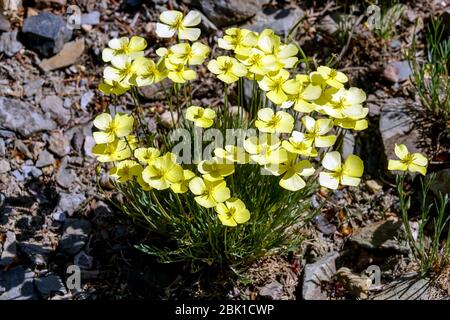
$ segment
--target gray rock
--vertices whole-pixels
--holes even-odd
[[[444,169],[440,171],[436,172],[436,174],[434,182],[431,186],[431,189],[436,196],[438,196],[440,192],[444,195],[446,194],[450,194],[450,168],[448,169]]]
[[[18,266],[6,272],[0,271],[0,300],[34,300],[38,298],[35,292],[35,288],[33,282],[34,273],[30,269],[25,270],[22,266]]]
[[[43,172],[39,168],[33,167],[31,171],[31,175],[33,178],[37,178],[41,176],[42,176]]]
[[[392,40],[389,44],[392,49],[399,49],[401,46],[401,41],[397,39],[393,39],[395,40]]]
[[[18,182],[24,181],[25,180],[25,176],[18,170],[15,170],[11,172],[11,174],[15,179]]]
[[[238,23],[242,22],[251,18],[259,11],[261,11],[264,4],[270,1],[266,0],[248,0],[244,1],[234,0],[193,0],[192,3],[195,7],[199,8],[216,26],[221,27],[229,26]]]
[[[398,242],[395,238],[397,235],[402,224],[401,221],[386,220],[371,224],[365,227],[359,229],[355,231],[349,239],[352,242],[356,244],[360,247],[371,250],[383,250],[394,251],[405,254],[409,252],[408,248],[400,246]]]
[[[56,212],[60,212],[64,213],[69,216],[72,216],[74,212],[78,210],[81,205],[86,199],[86,197],[82,194],[73,194],[62,192],[59,196],[59,200],[57,205],[54,211]]]
[[[56,212],[52,214],[52,217],[53,221],[60,222],[64,222],[66,219],[66,214],[63,212]]]
[[[87,106],[91,103],[92,100],[95,95],[93,91],[89,90],[82,94],[80,105],[81,109],[86,110],[87,110]]]
[[[385,67],[385,68],[383,72],[383,76],[388,80],[393,83],[399,83],[404,81],[408,79],[412,73],[411,69],[407,61],[395,61],[390,63]]]
[[[259,291],[259,296],[274,300],[280,300],[283,293],[283,286],[279,282],[275,280],[261,288]]]
[[[53,95],[50,95],[41,100],[40,105],[43,111],[48,114],[51,118],[55,120],[62,125],[66,125],[70,121],[71,115],[70,110],[63,107],[63,100],[57,96]]]
[[[36,167],[40,168],[53,164],[55,160],[52,154],[46,150],[42,150],[44,151],[40,152],[38,159],[35,165],[36,165]]]
[[[71,144],[73,148],[76,152],[81,153],[83,149],[83,146],[85,142],[85,137],[92,136],[92,124],[88,124],[86,125],[82,125],[74,127],[66,131],[66,136],[72,136],[71,140]]]
[[[262,10],[258,10],[256,15],[252,22],[243,26],[249,29],[257,32],[261,32],[263,30],[268,28],[273,30],[277,34],[284,36],[286,36],[290,29],[303,17],[304,13],[299,7],[286,7],[281,9],[267,8]]]
[[[12,131],[8,130],[4,130],[0,129],[0,137],[5,138],[16,138],[16,134]]]
[[[10,31],[11,29],[11,25],[8,19],[1,13],[0,14],[0,31]]]
[[[56,293],[64,295],[68,293],[60,277],[56,275],[52,274],[51,274],[44,277],[36,278],[34,282],[38,291],[43,298],[46,299],[51,296],[51,295]]]
[[[315,224],[318,230],[323,233],[323,234],[328,236],[334,234],[336,231],[336,226],[330,223],[326,217],[322,214],[320,214],[315,217],[314,217],[313,221]]]
[[[303,281],[302,288],[302,298],[305,300],[324,300],[328,298],[326,292],[322,291],[321,284],[323,282],[329,282],[336,272],[336,268],[335,261],[340,255],[336,252],[330,252],[317,261],[313,263],[305,265]]]
[[[39,266],[46,266],[47,264],[48,258],[51,252],[51,248],[48,246],[46,246],[39,244],[25,242],[21,242],[20,241],[19,246],[20,251],[24,253],[34,265]]]
[[[88,13],[82,14],[81,19],[81,24],[84,25],[95,25],[99,24],[100,20],[100,12],[96,11],[93,11]]]
[[[49,144],[49,150],[59,156],[63,157],[71,152],[70,140],[60,131],[53,131],[50,135],[48,140]]]
[[[4,140],[0,138],[0,157],[4,157],[6,154],[6,145]]]
[[[6,201],[6,197],[4,193],[0,192],[0,211],[4,208]],[[1,257],[1,252],[0,255]]]
[[[11,169],[9,161],[5,160],[6,159],[1,159],[0,162],[0,174],[6,173],[10,171]]]
[[[381,292],[376,294],[370,297],[371,300],[432,300],[442,298],[430,279],[426,278],[421,278],[414,274],[407,274],[398,279],[393,281],[387,285],[385,285]]]
[[[339,27],[335,20],[329,15],[327,15],[322,18],[322,20],[321,18],[317,26],[317,28],[318,30],[327,34],[330,36],[332,36],[338,31]]]
[[[86,136],[85,140],[84,141],[84,154],[89,158],[95,158],[94,153],[93,155],[92,150],[96,143],[92,136]]]
[[[0,37],[0,52],[4,52],[8,57],[12,57],[13,56],[17,53],[23,48],[22,44],[18,41],[17,40],[17,31],[10,31],[12,32],[7,32],[3,33]]]
[[[6,240],[3,245],[3,249],[2,254],[0,260],[0,266],[8,266],[12,264],[17,255],[17,249],[16,236],[14,232],[10,231],[9,230],[6,234]]]
[[[59,241],[59,248],[61,251],[70,255],[74,255],[80,251],[85,245],[91,230],[91,226],[90,222],[86,220],[74,219],[66,219],[63,229],[63,233]]]
[[[56,181],[58,185],[68,190],[77,179],[77,176],[74,170],[67,167],[67,161],[66,156],[61,163],[61,165],[56,175]]]
[[[21,140],[15,140],[14,145],[15,149],[23,154],[27,159],[31,159],[33,158],[33,154],[30,151],[27,145]]]
[[[17,132],[23,136],[27,137],[39,131],[52,130],[56,128],[56,123],[52,120],[45,116],[32,106],[16,99],[11,99],[0,97],[0,125],[7,129]]]
[[[93,257],[85,253],[87,252],[84,251],[80,251],[74,258],[74,264],[78,266],[83,269],[91,269],[93,265]]]
[[[41,90],[42,86],[45,82],[45,80],[41,78],[40,78],[33,81],[31,81],[25,84],[23,88],[24,94],[27,97],[31,97],[35,95]]]
[[[28,48],[35,50],[45,57],[48,57],[57,54],[63,47],[65,42],[69,41],[72,35],[72,31],[67,28],[64,19],[49,12],[44,12],[34,16],[32,16],[25,19],[23,27],[24,43]]]

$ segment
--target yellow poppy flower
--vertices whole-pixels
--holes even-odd
[[[132,151],[129,145],[124,138],[120,139],[117,139],[110,143],[97,144],[92,148],[92,152],[97,158],[98,162],[107,162],[120,161],[128,158],[132,155]]]
[[[129,87],[131,83],[130,84],[130,79],[134,76],[139,75],[140,68],[136,69],[140,65],[133,64],[133,59],[126,55],[119,55],[113,57],[111,61],[112,66],[106,67],[103,72],[103,76],[104,80],[110,82],[115,81],[119,83],[123,87]]]
[[[254,79],[254,75],[258,75],[260,76],[265,75],[270,72],[275,71],[277,67],[276,63],[276,59],[274,55],[267,55],[262,51],[256,48],[252,48],[249,52],[248,55],[244,56],[236,55],[239,61],[247,67],[249,72],[248,78],[252,80]]]
[[[188,68],[183,64],[174,64],[169,61],[169,59],[165,59],[165,64],[168,70],[168,78],[172,80],[173,82],[178,83],[184,83],[187,81],[193,80],[197,77],[196,73]]]
[[[388,165],[388,170],[394,170],[405,171],[407,170],[411,172],[417,172],[423,175],[426,175],[428,161],[427,158],[420,153],[410,153],[407,148],[404,144],[398,144],[400,145],[395,144],[395,147],[394,151],[396,155],[400,160],[389,160]]]
[[[278,69],[283,69],[281,68],[289,69],[294,67],[298,60],[296,56],[298,52],[299,51],[297,46],[293,44],[289,44],[285,45],[281,45],[277,48],[275,48],[275,50],[274,54],[276,58]]]
[[[298,154],[311,157],[316,157],[318,154],[316,149],[311,146],[311,140],[306,139],[305,134],[301,132],[297,131],[293,131],[291,137],[287,140],[282,141],[282,147],[291,153]]]
[[[267,54],[275,54],[278,50],[280,46],[281,42],[280,37],[274,34],[273,30],[269,29],[265,29],[258,35],[257,44],[258,49],[259,49]]]
[[[195,126],[205,128],[211,127],[212,126],[214,122],[214,118],[216,117],[216,113],[213,109],[209,108],[204,108],[196,106],[190,106],[186,111],[186,119],[194,122]]]
[[[216,148],[214,151],[215,156],[220,159],[222,163],[235,163],[244,164],[248,163],[250,159],[249,156],[242,147],[235,146],[233,145],[227,145],[226,144],[225,149],[220,148]]]
[[[105,48],[102,52],[102,60],[105,62],[109,62],[116,56],[120,55],[124,55],[128,56],[133,59],[139,56],[143,56],[147,43],[145,39],[141,37],[137,36],[133,36],[131,39],[124,37],[113,39],[108,42],[108,47],[110,48]]]
[[[341,155],[336,151],[331,151],[333,152],[326,153],[322,161],[322,166],[331,172],[321,172],[319,176],[319,181],[320,185],[326,187],[330,189],[337,189],[339,185],[356,186],[360,183],[360,177],[362,176],[364,168],[362,160],[358,156],[354,155],[349,155],[342,166],[341,161]]]
[[[311,144],[313,144],[317,147],[321,148],[333,146],[336,140],[336,135],[331,135],[325,136],[325,134],[329,132],[333,127],[333,121],[330,119],[320,119],[316,120],[309,116],[305,116],[302,118],[302,122],[307,132],[305,135],[305,139]]]
[[[169,38],[173,36],[177,33],[180,40],[187,40],[194,41],[198,39],[201,32],[199,28],[191,28],[198,25],[199,25],[201,21],[201,14],[197,11],[190,11],[184,18],[182,12],[174,10],[169,10],[161,13],[160,18],[161,23],[158,22],[156,25],[156,34],[160,37],[165,38]]]
[[[120,161],[116,166],[111,169],[110,174],[111,177],[116,178],[120,182],[125,182],[133,179],[133,177],[137,177],[141,175],[143,169],[141,165],[135,161],[131,160],[123,160],[125,161]]]
[[[183,177],[180,182],[174,183],[170,186],[171,190],[175,193],[186,193],[188,190],[189,182],[193,177],[194,179],[195,175],[192,171],[186,169],[184,170],[183,171]]]
[[[331,117],[340,119],[345,118],[349,118],[355,120],[361,119],[365,117],[368,113],[368,108],[363,108],[362,104],[366,99],[366,95],[364,91],[358,88],[353,87],[347,90],[343,88],[339,89],[338,91],[331,95],[331,99],[326,104],[321,107],[321,110]]]
[[[223,49],[228,50],[234,50],[235,53],[241,55],[247,55],[252,47],[257,44],[257,35],[253,32],[249,30],[240,28],[230,28],[225,30],[225,34],[223,38],[218,38],[218,46]]]
[[[103,82],[99,84],[99,90],[106,94],[114,94],[118,96],[123,94],[128,91],[130,87],[126,84],[122,84],[116,81],[103,79],[105,80]]]
[[[290,133],[294,126],[294,118],[288,113],[283,111],[279,111],[275,114],[273,110],[269,108],[264,108],[258,111],[258,118],[255,122],[255,126],[262,132],[275,133]]]
[[[339,89],[343,87],[344,83],[348,82],[348,80],[347,76],[343,73],[334,69],[330,68],[326,66],[319,66],[317,70],[317,71],[311,73],[311,77],[312,79],[316,79],[319,81],[323,79],[323,80],[327,84],[334,88]]]
[[[156,159],[160,156],[160,152],[159,150],[155,148],[150,147],[148,148],[137,148],[134,152],[134,157],[140,162],[143,164],[149,164],[153,163],[155,159]]]
[[[197,65],[202,64],[209,54],[211,49],[206,45],[205,45],[200,42],[196,42],[192,44],[192,46],[188,43],[182,43],[174,45],[170,49],[172,53],[167,56],[171,63],[176,64],[180,64]]]
[[[295,79],[291,79],[286,82],[283,86],[283,90],[288,94],[288,100],[294,105],[294,109],[298,111],[307,113],[311,112],[315,110],[315,106],[312,102],[317,99],[321,96],[322,92],[321,86],[317,84],[311,83],[307,75],[297,75]]]
[[[205,160],[201,161],[198,165],[198,170],[203,176],[203,178],[212,181],[221,180],[225,177],[230,175],[234,173],[234,165],[230,164],[224,163],[217,158],[213,158],[210,160]]]
[[[116,137],[120,138],[129,135],[133,128],[134,120],[132,116],[122,113],[116,114],[114,118],[109,114],[107,113],[102,113],[95,118],[93,122],[95,127],[102,131],[94,132],[93,135],[94,139],[97,144],[109,143],[114,141]]]
[[[281,144],[277,136],[270,134],[264,134],[259,137],[254,136],[249,138],[244,141],[244,149],[250,154],[250,158],[255,162],[261,165],[273,164],[277,164],[283,162],[287,160],[287,151],[280,147]]]
[[[218,203],[222,203],[230,198],[230,190],[226,186],[226,182],[223,180],[211,181],[198,177],[194,177],[189,183],[189,188],[191,192],[195,195],[195,199],[198,204],[206,208],[211,208],[216,207]]]
[[[162,156],[156,159],[143,170],[142,176],[145,182],[146,182],[152,187],[158,190],[164,190],[169,188],[172,184],[180,182],[184,176],[182,167],[176,163],[176,156],[169,152]]]
[[[143,57],[138,57],[133,61],[132,66],[133,69],[136,70],[136,75],[129,80],[138,87],[145,86],[160,82],[168,76],[168,72],[165,68],[165,64],[163,60],[161,60],[156,63],[150,59]]]
[[[226,226],[233,227],[237,226],[237,224],[242,224],[246,222],[250,219],[250,213],[242,200],[235,198],[231,198],[224,202],[225,203],[220,203],[215,207],[215,211],[218,213],[218,217],[222,224]]]
[[[284,90],[284,85],[289,77],[289,72],[281,68],[278,72],[270,73],[264,76],[262,80],[258,81],[259,87],[263,90],[267,92],[266,94],[269,99],[275,104],[280,105],[287,100],[287,96]]]
[[[315,170],[310,162],[306,160],[302,160],[297,162],[297,157],[295,154],[289,153],[287,161],[282,163],[273,165],[273,164],[266,167],[271,173],[277,176],[282,175],[284,176],[280,179],[279,185],[283,188],[292,191],[297,191],[305,187],[306,184],[302,177],[306,177],[310,176],[314,174]]]
[[[208,68],[212,73],[216,74],[219,79],[224,82],[228,84],[232,83],[236,81],[241,77],[245,76],[247,74],[247,70],[245,66],[234,58],[230,57],[223,56],[219,56],[216,60],[211,60],[208,64]]]

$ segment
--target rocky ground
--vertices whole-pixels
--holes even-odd
[[[387,40],[377,38],[359,19],[358,13],[344,17],[345,8],[336,6],[334,1],[319,1],[313,6],[307,1],[280,1],[258,0],[249,1],[81,0],[38,0],[32,1],[2,0],[3,12],[0,16],[0,299],[90,299],[153,298],[157,299],[218,297],[253,299],[448,299],[450,295],[448,280],[427,285],[428,279],[410,280],[416,268],[410,257],[409,249],[401,237],[398,207],[392,177],[386,173],[386,159],[391,157],[394,143],[404,143],[411,149],[426,152],[432,159],[430,170],[439,173],[434,189],[449,192],[449,142],[434,133],[432,123],[416,116],[421,110],[410,81],[411,72],[403,54],[414,32],[423,32],[423,21],[450,10],[445,1],[405,1],[406,13],[396,26],[394,35]],[[91,134],[93,116],[108,107],[111,101],[97,90],[102,71],[101,52],[109,39],[120,36],[142,35],[149,41],[149,54],[161,45],[154,32],[159,13],[169,8],[182,9],[195,7],[204,14],[202,29],[207,41],[213,45],[225,27],[236,23],[259,31],[268,26],[283,35],[303,16],[294,34],[295,41],[319,63],[336,52],[334,66],[350,73],[351,83],[367,90],[370,124],[368,131],[345,138],[345,153],[357,151],[366,162],[366,175],[362,188],[343,189],[328,193],[322,190],[313,197],[311,205],[323,208],[306,233],[301,256],[274,256],[258,261],[249,269],[247,282],[229,283],[212,276],[200,279],[181,270],[180,266],[162,266],[134,248],[146,234],[102,200],[97,190],[97,183],[106,189],[110,188],[108,178],[103,175],[96,179],[96,163],[90,151],[94,143]],[[169,118],[158,86],[140,89],[147,122],[154,128],[157,122]],[[208,78],[194,85],[195,100],[213,104],[219,99],[217,84]],[[381,283],[374,288],[368,288],[363,276],[371,264],[381,268]],[[81,268],[81,289],[68,286],[71,264]],[[354,21],[347,37],[340,36],[344,28],[339,21]],[[77,5],[81,13],[79,26],[73,23],[74,8],[68,5]],[[131,98],[121,97],[118,108],[126,109],[132,106]],[[422,22],[417,30],[413,28],[417,21]]]

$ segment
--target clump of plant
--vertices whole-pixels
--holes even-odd
[[[450,38],[444,36],[444,27],[441,19],[431,20],[425,37],[426,45],[426,55],[422,61],[416,56],[417,50],[417,46],[416,37],[414,36],[411,46],[407,53],[407,58],[411,67],[414,81],[414,86],[423,106],[431,112],[438,119],[445,119],[448,121],[450,113],[450,80],[449,76],[450,54]]]
[[[217,45],[231,54],[208,60],[207,69],[223,83],[223,100],[217,107],[192,105],[191,82],[201,76],[195,72],[196,66],[203,64],[210,53],[210,48],[198,40],[201,31],[196,27],[200,22],[199,12],[191,11],[185,16],[179,11],[166,11],[161,14],[156,30],[158,36],[166,38],[177,36],[177,44],[155,50],[158,57],[156,61],[144,56],[146,41],[140,37],[113,39],[103,53],[103,60],[112,64],[105,68],[100,91],[117,95],[131,93],[135,106],[132,115],[120,113],[103,113],[95,118],[94,125],[98,130],[92,134],[97,144],[92,149],[99,162],[112,166],[109,172],[114,179],[116,188],[123,196],[123,201],[118,204],[121,210],[148,228],[152,236],[138,247],[164,262],[189,262],[195,268],[207,265],[228,265],[236,271],[244,269],[249,263],[265,255],[297,249],[302,237],[298,230],[314,213],[310,208],[310,195],[320,185],[334,190],[342,186],[357,186],[363,173],[363,161],[354,154],[343,160],[339,151],[346,130],[365,130],[368,109],[362,107],[367,95],[356,87],[344,88],[349,79],[341,72],[322,65],[310,73],[298,72],[298,46],[284,42],[270,28],[258,33],[239,28],[229,28]],[[162,83],[165,78],[171,80],[170,88],[164,88],[171,117],[172,131],[159,127],[157,134],[149,134],[139,102],[137,87]],[[251,97],[247,100],[244,93],[244,81],[250,81]]]
[[[405,180],[407,176],[406,172],[417,173],[425,176],[428,162],[426,157],[419,153],[410,153],[405,145],[401,144],[395,146],[395,153],[400,160],[389,160],[388,169],[395,171],[402,171],[403,173],[396,176],[397,190],[400,202],[400,209],[408,243],[412,251],[414,257],[420,268],[420,274],[422,275],[441,272],[450,262],[450,217],[448,209],[449,198],[447,194],[439,193],[439,196],[433,201],[429,199],[430,188],[435,179],[434,173],[424,179],[421,178],[420,204],[420,208],[411,208],[411,196],[407,194],[404,188]],[[408,212],[415,209],[419,212],[417,233],[414,233],[410,225]],[[426,233],[426,228],[431,222],[432,228],[431,241],[427,241],[428,237]]]
[[[383,5],[378,10],[374,11],[375,17],[375,26],[373,26],[373,30],[375,34],[380,38],[384,40],[388,40],[395,36],[396,27],[401,20],[403,16],[406,9],[405,5],[400,3],[396,3],[391,6]]]

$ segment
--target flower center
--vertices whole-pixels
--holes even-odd
[[[175,29],[181,29],[182,27],[182,17],[180,16],[178,17],[177,18],[172,27]]]
[[[229,208],[229,209],[227,213],[227,217],[230,219],[234,217],[232,216],[234,216],[236,212],[236,208],[233,207]]]
[[[116,125],[115,121],[111,121],[108,126],[105,130],[106,133],[114,133],[117,129],[117,123]]]
[[[335,171],[334,170],[333,175],[336,179],[340,179],[343,175],[343,169],[344,168],[340,167]]]
[[[413,154],[409,154],[401,161],[404,163],[409,166],[413,162],[414,158]]]
[[[274,128],[278,126],[281,120],[281,117],[279,115],[275,115],[272,119],[267,122],[267,126],[271,127],[275,127]]]
[[[270,88],[274,91],[280,91],[282,88],[282,84],[283,86],[284,80],[282,78],[278,78],[273,80],[272,88]]]
[[[221,70],[224,72],[222,73],[226,73],[230,72],[233,65],[233,63],[229,61],[228,61],[226,62],[225,62],[221,68]]]
[[[196,114],[194,114],[194,119],[201,119],[203,117],[204,113],[205,112],[201,109],[200,108]]]
[[[335,69],[331,69],[330,73],[329,74],[329,78],[334,79],[337,75],[337,71]]]

